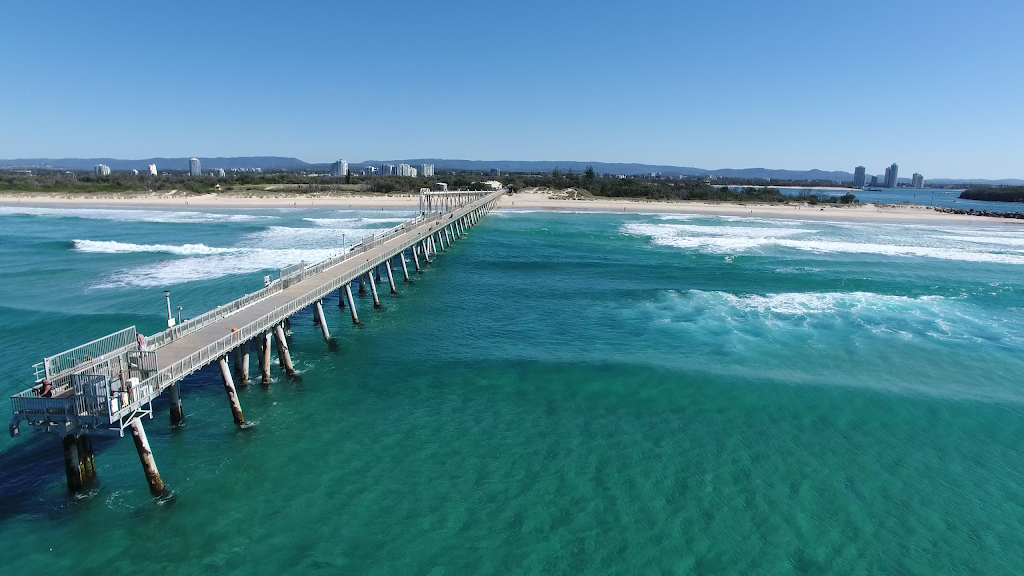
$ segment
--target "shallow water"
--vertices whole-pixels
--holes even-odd
[[[146,427],[162,476],[178,497],[172,506],[152,503],[131,441],[100,441],[96,459],[100,483],[92,493],[74,500],[66,495],[58,438],[30,434],[0,442],[0,573],[57,572],[452,574],[738,574],[1018,574],[1024,571],[1024,389],[1021,385],[1024,290],[1024,233],[1008,226],[921,226],[676,215],[579,214],[499,211],[489,217],[377,313],[365,297],[357,303],[364,327],[354,328],[333,300],[325,308],[339,349],[324,345],[308,311],[294,317],[291,349],[302,379],[288,382],[276,371],[273,386],[241,388],[239,399],[253,429],[235,429],[215,370],[202,371],[182,385],[187,425],[170,430],[165,403]],[[132,324],[151,334],[162,325],[164,288],[189,317],[260,286],[269,268],[328,255],[361,234],[395,224],[406,213],[318,210],[158,211],[9,208],[0,213],[0,249],[8,277],[0,286],[0,326],[7,335],[1,393],[15,393],[40,357]]]

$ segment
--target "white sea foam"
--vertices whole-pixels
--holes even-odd
[[[104,209],[96,208],[55,208],[23,206],[1,206],[0,215],[28,215],[52,217],[70,217],[119,221],[137,221],[161,223],[201,223],[224,222],[245,222],[262,221],[276,218],[275,216],[263,215],[217,213],[171,210]]]
[[[924,303],[946,300],[940,296],[924,296],[915,298],[903,296],[887,295],[865,292],[827,292],[823,293],[807,292],[736,295],[726,292],[707,292],[695,290],[689,292],[688,296],[700,299],[719,299],[728,305],[742,311],[756,312],[760,314],[774,314],[790,316],[797,316],[834,313],[838,310],[856,311],[866,308],[877,310],[911,307]]]
[[[304,218],[304,220],[310,222],[319,227],[348,229],[361,227],[379,229],[383,229],[390,228],[407,220],[407,218],[396,217],[394,218],[366,218],[358,217],[356,218]]]
[[[207,255],[237,252],[241,248],[232,248],[212,247],[201,244],[169,245],[155,244],[138,244],[113,241],[99,241],[74,239],[73,241],[74,250],[81,252],[94,253],[142,253],[146,252],[165,253],[180,255]]]
[[[834,229],[830,238],[806,238],[805,235],[816,236],[820,231],[801,228],[782,228],[735,226],[710,226],[639,222],[631,222],[620,226],[620,232],[629,235],[650,237],[653,244],[714,253],[732,254],[757,249],[780,247],[822,254],[844,253],[849,254],[868,254],[901,257],[917,257],[970,262],[994,263],[1024,265],[1024,256],[1016,251],[986,249],[981,241],[957,244],[957,240],[913,233],[890,227],[883,229],[860,225],[851,238],[850,232],[843,231],[844,238],[836,238]]]
[[[289,227],[281,226],[270,226],[263,230],[249,234],[241,243],[245,247],[264,249],[306,249],[339,248],[343,245],[343,238],[346,245],[350,246],[375,233],[380,229],[360,228]]]
[[[340,249],[246,249],[235,252],[196,257],[167,260],[129,269],[117,270],[94,287],[103,288],[133,286],[144,287],[167,286],[193,281],[208,280],[231,275],[252,273],[264,270],[273,270],[303,261],[310,262],[320,261],[340,252]]]

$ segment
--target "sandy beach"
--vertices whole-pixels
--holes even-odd
[[[498,207],[503,209],[632,213],[662,212],[733,216],[898,222],[969,223],[1024,225],[1024,221],[1020,220],[942,213],[927,206],[882,204],[835,205],[825,204],[813,206],[799,203],[778,204],[683,201],[659,201],[607,198],[574,200],[553,198],[549,193],[516,193],[502,197]],[[17,204],[36,205],[204,208],[295,207],[353,208],[380,208],[415,207],[419,197],[415,195],[245,195],[219,193],[189,196],[149,193],[79,195],[8,193],[0,195],[0,206]]]

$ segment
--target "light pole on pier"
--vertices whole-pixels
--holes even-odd
[[[182,306],[177,306],[177,323],[180,324],[181,322],[181,316]]]
[[[170,291],[166,290],[164,292],[166,304],[167,315],[167,319],[168,327],[172,327],[176,324],[172,315],[171,306],[169,298]]]

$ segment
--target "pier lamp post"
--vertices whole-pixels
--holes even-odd
[[[170,291],[166,290],[164,292],[166,304],[167,315],[167,319],[168,327],[173,327],[175,324],[175,322],[172,315],[171,306],[169,298]]]
[[[181,316],[182,306],[177,306],[177,323],[180,324],[181,322]]]

